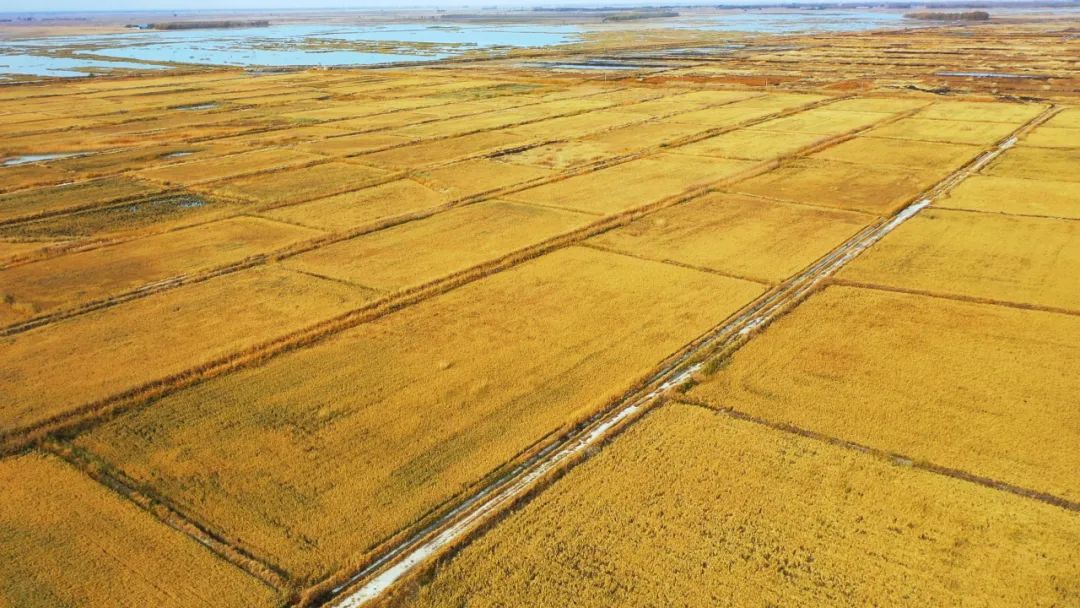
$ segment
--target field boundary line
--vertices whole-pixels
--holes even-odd
[[[650,403],[692,383],[699,372],[727,356],[745,342],[810,296],[837,271],[968,176],[1012,146],[1018,135],[1053,115],[1052,107],[1022,126],[994,147],[942,179],[889,219],[868,226],[799,273],[759,297],[720,325],[693,342],[659,368],[646,383],[596,414],[591,424],[565,434],[516,469],[478,491],[418,534],[404,541],[336,587],[323,591],[314,604],[331,604],[337,608],[357,608],[377,599],[411,575],[416,568],[468,541],[471,532],[484,522],[497,518],[520,499],[538,479],[569,467],[586,455],[588,450],[626,426],[620,422],[636,415]]]
[[[905,466],[998,490],[1041,502],[1075,512],[1080,512],[1080,502],[1072,501],[1066,498],[1013,484],[1004,481],[975,474],[963,470],[936,464],[932,462],[913,458],[897,453],[822,433],[785,422],[777,421],[738,410],[733,407],[713,404],[684,396],[680,396],[671,402],[706,409],[716,414],[759,425],[772,430],[795,435],[877,457],[900,466]]]
[[[202,544],[221,559],[239,568],[276,591],[287,593],[294,592],[288,573],[276,565],[258,558],[192,519],[186,516],[157,496],[153,496],[140,489],[138,484],[113,467],[70,443],[51,440],[41,443],[38,448],[61,459],[77,470],[141,509],[160,522]]]
[[[631,252],[619,250],[588,241],[584,241],[577,246],[584,247],[610,254],[632,258],[638,260],[669,265],[714,275],[758,284],[767,287],[775,286],[778,282],[742,275],[738,275],[702,266],[680,262],[676,260],[664,258],[654,258]]]
[[[920,296],[953,301],[994,306],[1030,311],[1076,316],[1080,316],[1080,309],[1073,309],[1021,302],[1013,302],[989,298],[959,294],[951,294],[920,289],[888,285],[864,281],[859,281],[838,277],[830,279],[833,285],[863,289]]]
[[[1031,219],[1043,219],[1057,221],[1075,222],[1080,221],[1080,217],[1069,217],[1027,213],[1017,213],[1001,211],[952,207],[945,205],[934,205],[934,209],[947,211],[968,213],[986,215],[1012,217]]]
[[[305,253],[329,245],[410,222],[426,219],[442,212],[466,205],[504,197],[510,194],[615,166],[650,156],[664,150],[665,146],[658,145],[633,153],[599,161],[540,178],[457,199],[429,209],[385,218],[344,231],[327,233],[302,242],[271,251],[252,255],[236,261],[194,273],[177,275],[145,284],[134,289],[28,319],[0,328],[0,338],[17,334],[73,317],[144,297],[183,285],[205,281],[216,277]],[[697,134],[690,140],[671,145],[682,145],[762,122],[796,113],[846,98],[834,97],[775,113],[732,126]],[[65,251],[56,256],[30,260],[24,264],[39,263],[72,254],[139,240],[136,236],[130,239],[120,239],[73,251]],[[257,214],[302,203],[301,202],[259,207],[254,210],[255,218],[272,219]],[[339,193],[335,196],[397,181],[390,180]],[[767,170],[775,168],[776,159],[758,163]],[[410,178],[407,173],[397,179]],[[191,226],[183,226],[175,229],[182,230]],[[317,197],[304,202],[326,198]],[[599,217],[611,218],[619,214]]]
[[[617,214],[601,217],[592,223],[415,286],[400,289],[282,336],[278,336],[143,384],[80,406],[27,427],[0,430],[0,454],[19,449],[48,435],[66,429],[92,424],[96,418],[151,401],[232,370],[258,365],[272,357],[317,343],[341,332],[494,274],[556,250],[575,245],[593,236],[627,224],[659,209],[700,196],[713,188],[712,184],[682,192]],[[182,285],[201,282],[236,271],[283,259],[297,253],[293,252],[279,258],[263,255],[252,256],[243,266],[235,265],[215,271],[208,276],[171,278],[150,285],[145,292],[132,295],[132,300]],[[0,332],[0,336],[19,334],[10,327]],[[22,331],[33,329],[14,326]],[[738,179],[740,173],[727,179]]]

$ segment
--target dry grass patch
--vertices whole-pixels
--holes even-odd
[[[747,129],[807,133],[832,136],[844,134],[854,130],[870,126],[887,118],[880,113],[874,112],[857,112],[832,110],[828,106],[820,108],[813,108],[793,115],[766,121],[749,127]]]
[[[139,172],[138,176],[167,184],[188,185],[212,181],[254,173],[264,172],[273,169],[318,162],[322,157],[286,149],[265,149],[221,157],[211,158],[147,169]]]
[[[532,121],[542,121],[568,114],[587,112],[586,116],[591,115],[590,111],[612,106],[613,102],[600,97],[562,100],[517,107],[501,108],[487,113],[418,125],[399,129],[401,133],[420,138],[426,138],[458,135],[475,131],[492,129]]]
[[[762,199],[728,194],[713,194],[662,210],[627,225],[594,237],[590,242],[600,247],[663,261],[671,261],[768,282],[778,282],[796,273],[856,233],[872,220],[871,216],[845,211],[836,211],[767,201]]]
[[[0,605],[29,608],[64,606],[154,606],[163,608],[212,607],[272,607],[282,603],[274,591],[238,568],[223,561],[193,539],[169,527],[56,458],[33,452],[0,460],[0,483],[5,495],[0,502],[0,529],[3,533],[0,549]]]
[[[386,114],[336,121],[327,124],[336,128],[358,133],[387,129],[393,129],[437,119],[445,118],[434,112],[412,111],[403,111]]]
[[[732,105],[710,108],[683,113],[670,117],[666,120],[673,123],[682,123],[700,125],[711,129],[733,127],[745,122],[775,113],[776,109],[765,107],[744,106],[741,104],[732,104]]]
[[[1010,177],[978,175],[968,178],[948,194],[947,198],[938,201],[937,205],[943,207],[1014,214],[1080,219],[1080,184],[1073,182],[1025,179]]]
[[[354,190],[386,180],[391,174],[384,170],[346,162],[331,162],[314,166],[284,170],[272,173],[238,178],[215,183],[205,187],[213,193],[250,200],[262,205],[274,206],[302,202]]]
[[[1080,411],[1064,406],[1080,389],[1080,376],[1071,373],[1080,354],[1080,319],[1075,316],[856,288],[831,287],[787,315],[735,354],[727,367],[689,393],[691,398],[915,459],[1071,499],[1080,499],[1080,484],[1071,455],[1080,439]]]
[[[817,134],[755,130],[743,129],[726,133],[673,149],[674,152],[719,157],[762,161],[793,154],[807,147],[826,141],[828,137]]]
[[[1008,177],[1016,177],[1037,180],[1080,182],[1080,148],[1064,150],[1028,147],[1021,146],[1010,150],[996,159],[990,166],[983,170],[984,174]]]
[[[576,115],[554,118],[514,127],[513,132],[528,138],[543,141],[568,138],[582,138],[592,134],[622,127],[635,123],[643,122],[647,118],[627,111],[622,107],[609,110],[600,110]]]
[[[595,220],[593,216],[566,211],[496,201],[469,205],[430,217],[327,246],[290,259],[287,264],[302,271],[344,280],[371,288],[388,291],[419,285],[505,255],[582,227]]]
[[[878,137],[945,143],[970,144],[984,146],[989,146],[1009,136],[1018,126],[1012,123],[961,121],[913,118],[904,118],[892,123],[872,129],[867,135]]]
[[[1080,108],[1067,108],[1050,118],[1043,126],[1043,128],[1080,128]]]
[[[731,189],[740,192],[814,205],[859,211],[881,215],[890,215],[903,207],[944,175],[928,175],[924,172],[892,166],[868,166],[812,159],[802,159],[782,166],[769,172],[736,184]]]
[[[681,123],[666,120],[650,122],[618,128],[602,133],[585,137],[581,140],[602,145],[617,153],[626,153],[633,152],[656,146],[666,146],[676,141],[708,131],[708,127],[702,125]]]
[[[75,440],[234,541],[272,559],[303,580],[313,580],[358,563],[368,549],[470,486],[540,440],[586,416],[642,378],[652,366],[759,294],[760,285],[578,247],[559,251],[368,323],[317,346],[281,356],[260,367],[212,380],[107,423]]]
[[[1080,274],[1075,271],[1080,263],[1080,223],[1053,219],[928,209],[900,227],[844,269],[840,276],[855,281],[962,296],[1041,306],[1066,308],[1080,312]]]
[[[664,154],[629,162],[507,195],[514,200],[599,214],[612,214],[647,205],[692,189],[714,183],[744,171],[753,164],[745,161]]]
[[[357,156],[357,160],[374,165],[394,169],[417,168],[427,165],[448,162],[523,144],[527,139],[511,131],[493,131],[434,141],[421,142],[384,151]]]
[[[951,101],[949,102],[937,102],[916,114],[917,118],[938,119],[957,121],[996,122],[1011,124],[1017,126],[1035,117],[1047,108],[1043,104],[1025,104],[994,102],[973,102]]]
[[[923,99],[891,98],[880,97],[860,97],[839,100],[827,104],[828,109],[838,111],[873,112],[895,114],[914,110],[929,105],[930,101]]]
[[[244,349],[355,307],[371,296],[371,292],[277,268],[258,268],[175,289],[0,339],[0,383],[11,387],[0,410],[0,429],[6,432],[28,427],[75,411],[79,406],[95,402]]]
[[[718,415],[697,407],[671,403],[660,408],[470,545],[416,588],[401,594],[395,606],[432,607],[466,605],[480,607],[723,606],[802,605],[812,606],[965,604],[1052,605],[1080,593],[1071,565],[1080,557],[1077,514],[956,480],[890,464],[858,453]]]
[[[8,192],[36,186],[53,185],[71,181],[75,175],[60,168],[36,163],[23,165],[4,167],[0,167],[0,193]]]
[[[112,202],[146,196],[161,191],[159,187],[125,177],[114,177],[57,186],[25,190],[0,196],[0,221],[8,221],[23,218],[31,218],[61,212],[104,205]]]
[[[238,217],[192,227],[0,270],[0,293],[4,302],[0,307],[10,307],[25,315],[38,314],[122,293],[147,284],[235,262],[320,235],[318,231],[257,218]]]
[[[414,138],[388,133],[361,133],[353,135],[348,135],[321,140],[316,142],[299,145],[297,149],[312,153],[330,156],[352,156],[409,144],[413,142]]]
[[[981,147],[972,145],[939,143],[872,137],[856,137],[827,148],[812,155],[817,158],[862,164],[879,165],[895,165],[919,169],[936,170],[955,170],[977,157],[982,151]]]
[[[555,173],[548,169],[504,162],[490,159],[469,160],[439,168],[416,172],[413,176],[416,180],[453,199],[465,198],[483,193],[501,189],[551,176]]]
[[[540,167],[559,170],[565,170],[597,162],[618,156],[618,152],[610,145],[592,141],[574,141],[558,142],[530,148],[525,150],[498,156],[498,160],[509,163]]]
[[[1080,148],[1080,127],[1072,128],[1059,128],[1042,126],[1032,131],[1022,140],[1024,145],[1049,148]]]
[[[294,205],[280,207],[263,212],[264,216],[288,222],[330,231],[342,231],[358,227],[396,216],[428,210],[449,203],[451,197],[413,180],[405,179]]]
[[[273,146],[300,145],[324,140],[328,138],[349,134],[350,131],[334,127],[317,125],[315,126],[285,126],[272,130],[240,135],[221,140],[220,141],[242,149],[262,149]]]

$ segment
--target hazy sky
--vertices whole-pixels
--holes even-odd
[[[456,9],[496,6],[547,6],[564,5],[587,6],[682,4],[723,4],[725,0],[596,0],[592,3],[588,0],[480,0],[471,2],[460,0],[407,0],[401,3],[390,0],[32,0],[0,0],[0,12],[35,11],[169,10],[230,9],[337,8],[414,8],[435,6]],[[775,3],[780,0],[728,0],[728,3],[748,4]],[[816,0],[793,0],[810,3]]]

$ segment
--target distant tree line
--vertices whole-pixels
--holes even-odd
[[[164,30],[210,29],[235,28],[260,27],[268,27],[270,24],[268,20],[223,20],[219,21],[186,21],[151,23],[146,25],[145,29]]]
[[[959,20],[964,21],[984,21],[990,19],[990,14],[985,11],[971,11],[967,12],[918,12],[908,13],[903,16],[906,18],[924,20],[930,20],[953,21]]]

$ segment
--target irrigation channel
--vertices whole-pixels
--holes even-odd
[[[330,592],[322,603],[340,608],[357,608],[373,601],[428,560],[467,539],[472,532],[529,493],[538,482],[565,467],[571,466],[589,451],[607,441],[639,417],[662,397],[690,381],[711,356],[732,350],[811,295],[817,286],[892,231],[1013,146],[1020,136],[1047,120],[1060,110],[1052,106],[978,157],[943,179],[893,216],[867,227],[802,271],[774,288],[743,309],[738,315],[700,339],[656,373],[640,388],[549,445],[502,476],[468,497],[458,506],[389,550]]]

